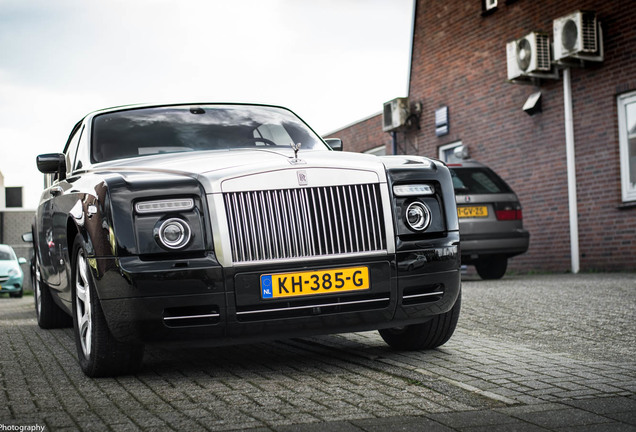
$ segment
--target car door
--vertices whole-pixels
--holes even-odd
[[[53,200],[59,188],[56,179],[53,184],[43,191],[36,215],[36,222],[38,226],[37,235],[37,252],[40,274],[43,282],[47,285],[53,288],[60,285],[59,273],[54,262],[55,250],[55,245],[53,233]]]
[[[65,150],[66,171],[61,178],[55,178],[52,185],[46,189],[43,193],[38,211],[38,222],[40,227],[38,231],[40,248],[39,249],[39,256],[43,281],[53,288],[60,290],[67,290],[68,286],[66,266],[69,254],[66,233],[66,227],[68,212],[64,203],[67,199],[64,192],[70,187],[66,179],[72,170],[83,129],[79,123],[72,132]]]
[[[77,197],[73,190],[72,182],[78,148],[82,144],[84,132],[84,127],[78,124],[68,141],[65,151],[66,174],[63,179],[58,182],[57,194],[53,199],[52,212],[53,216],[52,219],[53,241],[55,246],[52,250],[52,259],[55,270],[57,274],[57,278],[60,282],[60,290],[63,291],[62,297],[66,300],[70,301],[70,259],[72,252],[68,247],[72,244],[74,239],[67,239],[67,226],[68,218],[71,208],[77,203]]]

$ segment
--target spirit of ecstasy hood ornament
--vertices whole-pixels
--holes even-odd
[[[289,143],[294,152],[294,159],[290,158],[289,161],[292,165],[302,164],[306,163],[306,162],[300,159],[298,159],[298,152],[302,145],[299,141],[299,143],[294,143],[293,141]]]
[[[297,159],[297,155],[299,150],[300,149],[302,144],[300,142],[295,144],[293,141],[290,144],[291,147],[294,151],[294,159]]]

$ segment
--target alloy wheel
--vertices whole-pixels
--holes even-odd
[[[40,283],[40,273],[38,268],[36,266],[36,272],[33,285],[34,285],[35,295],[34,294],[35,300],[36,311],[38,318],[41,314],[42,310],[42,291]]]
[[[83,353],[87,359],[91,353],[91,339],[92,329],[90,288],[88,276],[86,259],[82,250],[79,250],[75,264],[76,266],[75,272],[76,276],[75,286],[76,304],[76,311],[78,332]]]

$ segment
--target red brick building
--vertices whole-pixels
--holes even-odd
[[[575,155],[580,267],[582,271],[605,270],[636,270],[636,3],[632,0],[573,0],[551,1],[523,0],[465,0],[448,2],[440,0],[416,0],[408,97],[412,114],[418,106],[422,109],[414,115],[415,125],[397,133],[397,153],[416,154],[436,157],[460,144],[467,147],[470,157],[494,168],[516,191],[524,207],[524,224],[531,234],[531,244],[528,253],[511,259],[509,268],[518,270],[566,271],[571,269],[570,228],[566,156],[566,137],[564,101],[564,71],[556,68],[556,79],[538,79],[522,85],[508,82],[506,44],[535,31],[545,32],[553,40],[553,20],[579,10],[594,11],[602,29],[604,61],[584,62],[584,67],[570,67],[572,111]],[[383,145],[392,153],[391,134],[382,131],[382,115],[379,114],[329,135],[343,138],[346,151],[364,151]],[[448,134],[436,135],[435,110],[448,106]],[[522,109],[529,95],[541,91],[541,111],[531,116]],[[497,7],[485,12],[486,4]]]

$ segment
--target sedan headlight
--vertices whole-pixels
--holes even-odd
[[[412,230],[418,232],[424,231],[430,225],[431,221],[431,212],[428,206],[422,202],[416,201],[410,204],[407,208],[405,214],[405,221],[407,226]]]
[[[18,270],[14,268],[12,268],[8,270],[8,274],[9,276],[13,276],[18,275]]]
[[[202,214],[203,204],[199,197],[193,195],[189,196],[177,196],[169,198],[157,197],[152,197],[134,202],[134,219],[136,240],[139,255],[148,255],[172,253],[199,253],[205,250],[206,246],[204,219]]]
[[[171,218],[164,221],[160,221],[154,231],[155,238],[158,242],[158,243],[166,248],[174,250],[180,249],[184,247],[189,243],[191,236],[191,230],[188,224],[185,220],[178,218]]]

